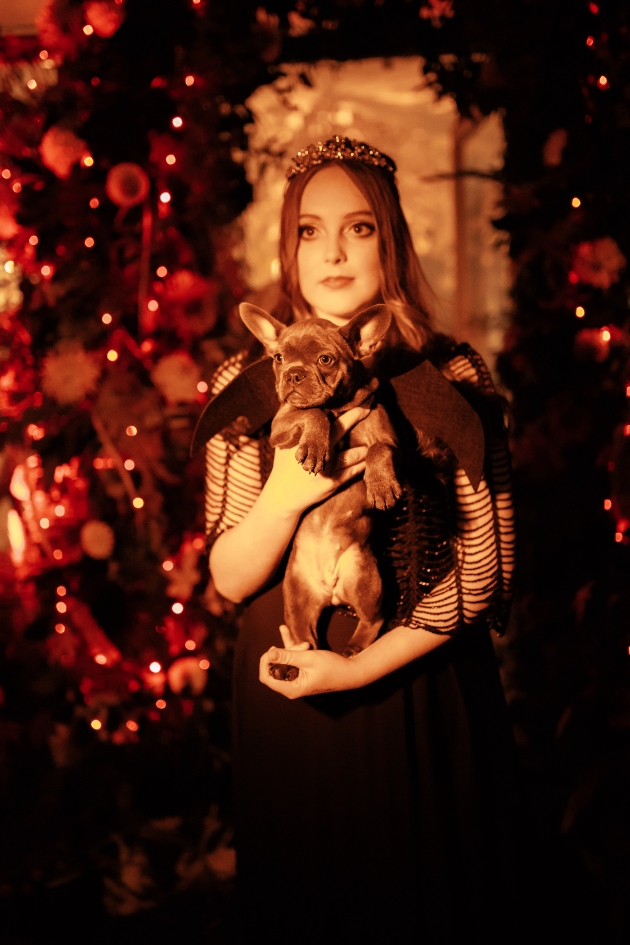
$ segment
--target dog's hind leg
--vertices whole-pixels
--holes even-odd
[[[354,544],[347,549],[339,560],[338,571],[338,583],[333,603],[344,602],[352,606],[359,620],[355,630],[342,652],[343,656],[348,657],[352,656],[369,646],[376,638],[383,622],[381,614],[382,596],[382,583],[375,558],[367,548]]]
[[[302,575],[297,567],[292,568],[289,563],[286,570],[283,587],[285,622],[295,643],[307,642],[314,648],[318,648],[317,628],[322,611],[330,602],[329,596],[325,596],[323,591]]]

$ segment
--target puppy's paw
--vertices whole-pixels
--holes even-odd
[[[299,669],[294,666],[282,664],[269,664],[269,673],[274,679],[282,681],[293,681],[299,676]]]
[[[386,480],[374,477],[366,482],[367,502],[368,506],[382,511],[392,508],[401,497],[403,493],[402,488],[396,479],[390,480]]]
[[[323,472],[325,466],[329,460],[329,452],[327,447],[322,447],[312,443],[300,443],[295,455],[297,462],[301,464],[304,470],[308,472],[316,475]]]

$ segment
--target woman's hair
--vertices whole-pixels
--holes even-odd
[[[310,317],[311,311],[300,290],[298,274],[297,257],[299,242],[299,216],[302,197],[305,189],[312,177],[326,167],[338,166],[349,176],[365,197],[375,217],[378,232],[381,269],[381,299],[390,309],[394,317],[395,328],[391,342],[401,340],[414,349],[419,350],[433,334],[430,324],[429,300],[434,298],[415,253],[407,223],[403,214],[394,177],[390,172],[353,160],[344,160],[316,165],[290,179],[286,187],[281,216],[280,251],[280,287],[284,296],[276,309],[277,317],[286,322]]]

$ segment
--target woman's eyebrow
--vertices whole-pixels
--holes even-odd
[[[358,216],[366,216],[373,217],[374,215],[370,209],[361,210],[353,211],[344,215],[343,220],[346,220]],[[318,220],[318,221],[322,219],[319,215],[308,213],[301,213],[299,219],[301,220],[305,219]]]

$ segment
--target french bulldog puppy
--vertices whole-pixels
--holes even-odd
[[[318,624],[324,607],[349,605],[358,616],[358,624],[342,654],[348,658],[374,642],[381,627],[382,583],[370,545],[371,511],[391,508],[403,493],[393,466],[397,440],[384,408],[378,404],[348,433],[349,447],[363,445],[368,447],[365,473],[304,514],[294,536],[284,580],[285,621],[294,638],[318,648]],[[384,305],[376,305],[356,315],[346,326],[338,327],[325,319],[311,318],[286,327],[263,310],[243,302],[240,307],[241,318],[273,359],[277,394],[281,405],[272,423],[270,442],[273,447],[289,448],[297,445],[296,459],[307,473],[321,474],[331,457],[331,420],[352,407],[371,404],[378,383],[370,378],[361,360],[372,353],[389,328],[391,315]],[[269,669],[276,678],[289,679],[297,676],[296,668],[277,665]]]

